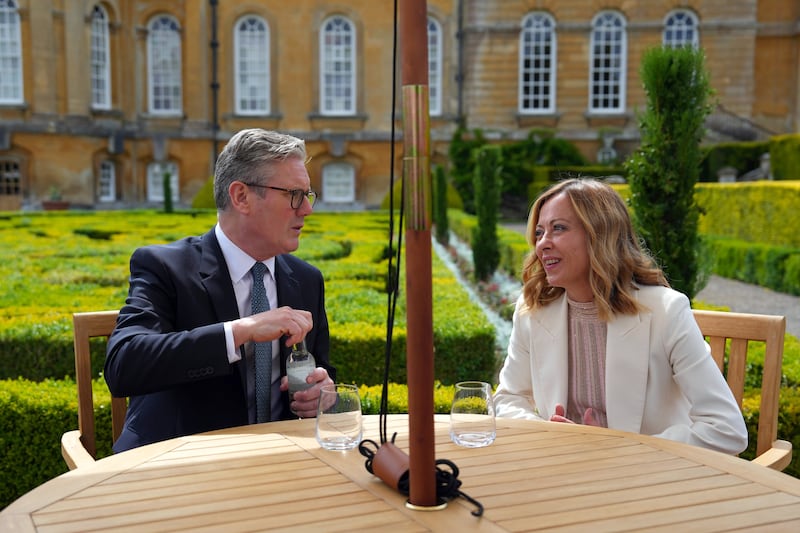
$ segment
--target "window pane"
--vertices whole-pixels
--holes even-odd
[[[91,36],[90,64],[91,82],[91,104],[94,109],[110,109],[110,84],[109,67],[110,59],[108,18],[104,9],[100,6],[95,6],[92,13]]]
[[[21,195],[21,176],[18,163],[14,161],[4,160],[0,159],[0,196],[17,196]]]
[[[0,104],[19,104],[23,102],[23,84],[21,52],[20,22],[17,3],[13,0],[0,0]]]
[[[182,109],[181,44],[178,24],[169,16],[159,16],[150,23],[148,37],[149,79],[150,95],[149,104],[151,113],[158,114],[173,114],[180,113]]]
[[[678,10],[669,14],[666,19],[663,36],[663,45],[671,47],[691,46],[695,48],[699,46],[699,37],[697,29],[698,24],[696,16],[692,12],[685,10]]]
[[[520,81],[519,94],[519,112],[553,112],[555,108],[554,96],[555,92],[555,74],[556,52],[555,22],[549,15],[542,13],[533,13],[523,18],[520,39],[519,76]]]
[[[624,24],[621,16],[615,13],[604,13],[597,17],[593,25],[591,44],[591,71],[590,108],[594,111],[624,111],[623,93],[624,95],[626,45]]]
[[[255,16],[248,16],[237,23],[235,35],[235,69],[236,113],[250,115],[262,115],[270,113],[270,67],[269,30],[265,21]]]
[[[355,34],[352,23],[345,18],[337,16],[328,20],[323,24],[320,37],[320,53],[321,61],[320,84],[320,106],[322,114],[341,115],[351,115],[355,113]]]
[[[429,115],[440,115],[442,112],[442,32],[438,22],[428,17],[428,26],[427,30],[428,38],[428,62],[429,70],[428,74],[429,96]]]
[[[326,165],[323,169],[323,183],[322,200],[327,203],[351,203],[355,201],[355,182],[354,169],[351,164],[343,163],[333,163]]]
[[[103,161],[100,166],[100,173],[98,181],[98,200],[101,202],[113,202],[116,198],[115,181],[116,183],[114,164],[110,161]]]
[[[178,168],[176,164],[171,162],[161,164],[153,162],[148,165],[148,181],[147,200],[153,202],[164,202],[164,174],[168,171],[170,174],[171,195],[173,202],[177,203],[179,200],[179,190]]]

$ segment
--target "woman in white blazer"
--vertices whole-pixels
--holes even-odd
[[[541,194],[531,209],[526,233],[532,249],[523,266],[523,291],[516,305],[510,342],[495,396],[497,416],[590,424],[671,439],[732,454],[740,453],[747,447],[747,432],[743,417],[695,321],[686,295],[671,289],[661,270],[642,248],[622,198],[607,185],[594,179],[567,179]]]

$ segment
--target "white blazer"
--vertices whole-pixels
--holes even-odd
[[[693,317],[688,298],[680,292],[661,286],[643,286],[634,292],[646,311],[633,315],[617,315],[608,323],[606,353],[606,409],[609,428],[666,438],[737,455],[747,447],[748,434],[742,414]],[[568,358],[568,304],[565,296],[537,311],[521,311],[522,297],[517,302],[507,357],[501,371],[495,398],[497,416],[549,420],[557,404],[567,406]]]

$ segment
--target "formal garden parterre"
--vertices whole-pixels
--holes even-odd
[[[127,293],[128,261],[133,249],[144,244],[163,243],[207,231],[215,222],[215,211],[199,210],[169,214],[146,210],[110,212],[19,213],[0,215],[0,242],[2,246],[0,305],[3,320],[0,329],[0,505],[4,506],[27,490],[67,470],[59,449],[60,434],[77,426],[77,400],[74,379],[71,315],[75,312],[121,308]],[[307,219],[297,255],[320,267],[326,279],[326,300],[331,332],[331,359],[338,369],[340,381],[360,384],[365,413],[379,412],[386,335],[388,262],[391,254],[388,241],[389,213],[381,211],[361,213],[316,213]],[[449,411],[453,383],[465,379],[493,381],[500,363],[495,345],[494,328],[443,262],[433,255],[435,369],[434,406],[437,413]],[[797,339],[787,336],[784,363],[785,386],[781,393],[782,415],[779,436],[793,441],[796,450],[800,448],[797,383],[800,379],[800,349]],[[401,292],[394,329],[388,401],[390,412],[407,412],[405,333],[404,265],[401,261]],[[101,374],[105,346],[97,341],[94,346],[95,395],[100,457],[110,454],[110,399]],[[515,274],[527,247],[523,236],[499,228],[501,268]],[[450,210],[453,233],[470,232],[474,217]],[[750,393],[745,401],[745,415],[750,428],[757,422],[757,397]],[[758,346],[753,347],[755,358],[749,373],[758,375]],[[798,475],[798,459],[786,471]]]

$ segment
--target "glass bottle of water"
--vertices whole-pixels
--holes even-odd
[[[313,355],[307,350],[305,340],[293,345],[290,355],[287,357],[286,366],[290,400],[292,400],[295,392],[300,390],[304,390],[312,386],[306,382],[307,376],[315,369],[316,365]]]

